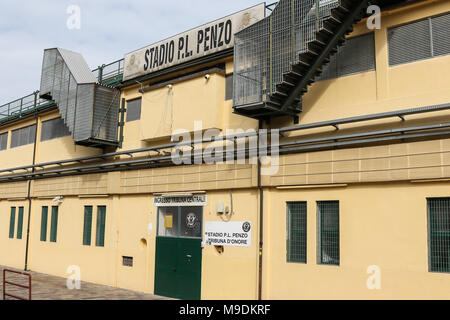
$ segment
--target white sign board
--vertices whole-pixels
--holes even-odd
[[[179,196],[175,195],[165,196],[155,196],[153,200],[154,206],[159,207],[185,206],[203,206],[207,205],[207,194],[198,194],[200,195],[185,196],[181,195]]]
[[[251,246],[251,240],[252,226],[250,222],[206,222],[205,225],[204,241],[206,245],[227,246],[232,246],[247,247]]]
[[[134,78],[160,70],[204,56],[219,52],[226,49],[234,47],[234,34],[262,19],[265,17],[265,2],[258,5],[188,31],[125,55],[123,80],[128,80]]]

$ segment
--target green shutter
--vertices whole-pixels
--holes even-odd
[[[307,202],[287,202],[287,209],[287,262],[293,262],[306,263],[307,241]]]
[[[340,265],[340,248],[339,244],[340,240],[339,229],[339,201],[320,201],[318,203],[319,237],[319,264],[336,265]]]
[[[22,239],[23,225],[23,219],[24,209],[23,207],[19,207],[18,217],[17,234],[17,239]]]
[[[9,238],[14,238],[14,233],[15,219],[16,209],[15,207],[11,207],[10,223],[9,234]]]
[[[83,238],[83,245],[91,245],[91,240],[92,220],[92,215],[93,207],[91,206],[85,206],[84,215],[84,219]]]
[[[97,211],[97,215],[96,236],[96,246],[99,246],[104,247],[105,229],[106,211],[106,207],[104,206],[98,206]]]
[[[51,226],[50,235],[50,241],[52,242],[56,242],[57,238],[57,233],[58,215],[58,206],[52,206]]]
[[[47,239],[47,228],[48,212],[48,208],[47,206],[43,206],[42,208],[41,221],[41,229],[40,240],[42,241],[46,241]]]

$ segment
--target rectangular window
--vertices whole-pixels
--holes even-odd
[[[13,239],[14,237],[15,218],[16,213],[16,209],[15,207],[11,207],[10,219],[9,234],[9,238]]]
[[[93,207],[91,206],[85,206],[84,211],[84,217],[83,236],[83,245],[90,246],[91,244],[91,240],[92,220],[92,215]]]
[[[0,135],[0,151],[2,150],[6,150],[7,148],[8,132],[6,132],[1,134]]]
[[[135,99],[130,101],[127,101],[126,120],[126,122],[130,122],[132,121],[139,120],[141,116],[141,104],[142,100],[140,97],[139,99]]]
[[[47,206],[43,206],[42,208],[41,219],[41,223],[40,240],[42,241],[46,241],[47,239],[47,228],[48,212],[48,208]]]
[[[57,240],[57,234],[58,216],[58,206],[52,206],[51,224],[50,231],[50,242],[56,242]]]
[[[106,206],[98,206],[97,209],[97,215],[96,236],[96,246],[104,247],[105,232],[106,212]]]
[[[54,119],[42,122],[41,138],[40,141],[45,141],[61,137],[67,136],[71,135],[68,128],[64,122],[65,121],[61,118],[57,118],[55,119]]]
[[[24,207],[19,207],[18,214],[17,234],[17,239],[22,239],[23,225],[23,219],[24,211]]]
[[[429,268],[430,272],[441,272],[450,273],[450,198],[438,198],[436,199],[428,199],[428,210],[429,232]]]
[[[226,89],[225,100],[232,100],[233,98],[233,74],[226,76]]]
[[[340,265],[339,224],[339,201],[317,201],[318,227],[318,264],[335,265]]]
[[[330,62],[325,66],[321,75],[319,76],[318,81],[340,77],[347,75],[352,74],[375,70],[376,66],[375,59],[375,47],[374,34],[372,33],[362,35],[347,39],[343,46],[339,47],[337,53],[331,57]]]
[[[389,65],[391,66],[431,58],[442,55],[450,54],[450,34],[448,31],[450,27],[450,14],[448,13],[443,15],[431,17],[402,25],[393,27],[388,29]]]
[[[287,240],[286,244],[287,254],[287,262],[307,263],[307,202],[287,202]]]
[[[36,131],[36,125],[32,125],[27,127],[26,127],[15,130],[12,131],[11,140],[11,148],[13,148],[25,145],[34,143]]]

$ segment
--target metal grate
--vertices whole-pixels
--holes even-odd
[[[431,18],[431,23],[433,46],[433,56],[436,56],[450,54],[450,14],[446,14],[444,15],[438,16]]]
[[[133,257],[126,256],[122,256],[123,260],[122,262],[123,266],[133,267]]]
[[[307,202],[287,202],[287,240],[286,244],[287,254],[287,262],[291,262],[306,263],[307,261]]]
[[[435,199],[428,199],[429,239],[429,268],[431,272],[441,272],[450,273],[450,198],[439,198]]]
[[[317,81],[341,77],[347,75],[369,71],[375,70],[376,66],[375,59],[374,33],[370,33],[348,39],[347,39],[345,44],[341,47],[338,48],[338,52],[330,58],[330,63],[325,66],[322,74],[318,77]]]
[[[3,150],[7,149],[8,133],[9,132],[5,132],[5,133],[0,134],[0,151]]]
[[[57,118],[55,119],[54,119],[42,122],[41,137],[41,142],[61,137],[67,136],[71,135],[68,128],[65,124],[62,118]]]
[[[141,108],[142,98],[138,98],[133,100],[127,101],[126,120],[126,122],[130,122],[132,121],[139,120],[141,117]]]
[[[318,257],[319,259],[318,264],[335,265],[340,265],[340,248],[339,241],[340,243],[339,228],[339,201],[320,201],[317,203],[319,228],[318,237],[319,242],[318,246],[319,252]]]
[[[421,20],[412,22],[404,25],[393,27],[388,30],[389,62],[390,66],[426,59],[442,55],[450,54],[450,34],[448,30],[450,29],[450,14],[448,13],[443,15],[431,17]]]

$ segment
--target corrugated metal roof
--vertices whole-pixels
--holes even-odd
[[[59,48],[57,49],[67,65],[75,80],[78,84],[89,83],[95,83],[96,79],[88,65],[84,59],[81,54],[71,51]]]

